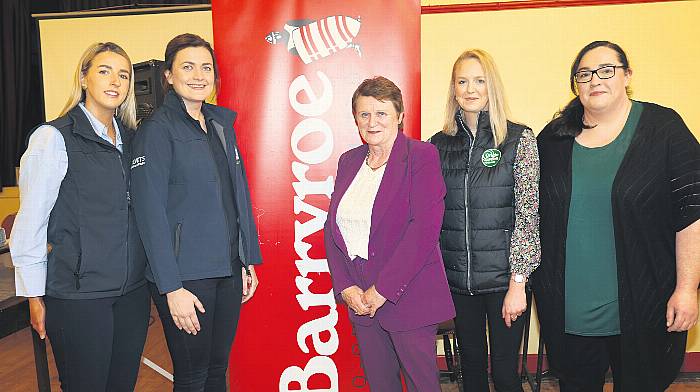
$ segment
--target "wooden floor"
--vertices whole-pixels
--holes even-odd
[[[37,385],[33,353],[31,332],[28,327],[0,340],[0,392],[26,392],[37,391]],[[151,313],[151,320],[143,357],[146,361],[157,365],[172,375],[172,365],[162,331],[162,327],[154,307]],[[162,375],[157,372],[142,361],[135,392],[163,392],[172,390],[172,383]],[[56,392],[60,391],[58,377],[48,343],[47,343],[51,385],[51,391]]]
[[[0,340],[0,392],[28,392],[37,391],[37,386],[33,355],[32,341],[30,329],[26,328]],[[164,339],[160,322],[154,309],[152,309],[151,322],[145,347],[138,380],[135,392],[163,392],[172,390],[172,383],[146,363],[154,364],[166,372],[172,374],[172,366]],[[682,377],[666,391],[675,392],[700,391],[700,380],[692,377]],[[52,391],[56,392],[60,391],[58,378],[52,356],[49,348],[49,365]],[[540,392],[549,392],[558,391],[557,381],[545,379]],[[442,392],[460,392],[456,384],[443,384]],[[612,392],[612,385],[607,384],[604,392]],[[525,385],[525,391],[529,392],[530,388]],[[251,391],[255,392],[269,392],[267,391]]]

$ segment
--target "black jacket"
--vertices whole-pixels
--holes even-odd
[[[514,201],[514,184],[513,169],[518,145],[525,127],[508,121],[508,135],[499,148],[502,157],[494,167],[487,167],[481,159],[484,152],[495,147],[488,112],[484,111],[479,114],[475,141],[458,115],[456,117],[458,131],[454,137],[440,131],[429,139],[439,150],[443,175],[447,188],[446,205],[440,238],[440,244],[449,284],[452,291],[461,294],[480,294],[505,291],[509,288],[510,272],[509,256],[511,235],[515,224]]]
[[[221,184],[207,137],[197,122],[187,113],[182,99],[171,90],[166,96],[163,105],[147,120],[141,124],[134,142],[134,158],[131,165],[132,177],[132,200],[136,213],[138,226],[148,257],[147,279],[156,283],[161,293],[168,293],[182,287],[182,281],[228,276],[232,275],[232,268],[241,268],[232,264],[229,230],[222,199]],[[202,109],[205,119],[223,142],[227,154],[238,218],[239,258],[244,265],[261,264],[261,255],[245,170],[237,147],[233,124],[236,114],[229,109],[204,103]]]
[[[633,138],[614,179],[611,198],[616,250],[621,336],[622,390],[654,392],[664,390],[678,373],[685,351],[686,333],[666,332],[665,319],[666,305],[675,288],[676,280],[675,234],[700,218],[700,146],[676,111],[646,102],[644,108]],[[546,343],[550,366],[556,371],[562,359],[568,355],[564,342],[565,249],[571,185],[571,163],[573,138],[555,136],[556,129],[550,124],[537,136],[541,164],[540,203],[542,258],[540,267],[532,274],[532,286],[535,293],[542,334]]]
[[[46,292],[49,296],[66,299],[90,299],[110,297],[121,295],[145,284],[144,276],[145,256],[135,223],[133,212],[128,199],[130,149],[134,132],[118,121],[118,125],[123,144],[121,154],[117,148],[98,136],[80,107],[76,106],[66,115],[48,123],[59,131],[63,137],[68,158],[68,169],[60,187],[58,196],[49,218],[47,239],[53,250],[48,254]]]

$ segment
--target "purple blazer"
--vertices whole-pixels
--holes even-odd
[[[374,285],[379,293],[388,300],[377,312],[374,319],[349,312],[351,321],[361,325],[370,325],[377,320],[384,329],[390,331],[406,331],[441,322],[456,316],[447,281],[439,247],[439,238],[444,210],[444,198],[446,191],[437,150],[433,145],[407,138],[400,131],[391,151],[372,211],[367,263],[363,268],[365,277],[362,281],[347,253],[346,246],[336,222],[338,204],[365,161],[369,146],[363,145],[346,152],[339,158],[337,175],[324,230],[325,247],[334,290],[339,301],[341,292],[346,288],[355,285],[365,290]]]

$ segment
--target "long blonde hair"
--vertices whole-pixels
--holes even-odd
[[[59,116],[60,117],[65,115],[79,103],[85,101],[85,92],[82,87],[81,79],[86,75],[91,65],[93,60],[99,53],[106,52],[113,52],[123,57],[129,62],[130,72],[130,83],[128,92],[125,100],[117,109],[116,114],[123,124],[132,129],[136,129],[137,124],[136,117],[136,103],[134,91],[134,73],[132,63],[126,52],[118,45],[112,42],[107,42],[103,43],[95,43],[89,46],[82,55],[75,71],[73,83],[72,91],[66,103]]]
[[[453,136],[457,133],[457,127],[455,119],[456,114],[460,108],[455,96],[455,85],[456,71],[459,64],[463,61],[469,59],[476,59],[481,65],[484,71],[486,81],[488,98],[488,108],[491,128],[493,133],[495,146],[498,147],[505,139],[507,135],[507,122],[510,115],[509,109],[505,98],[503,85],[495,63],[493,59],[486,51],[479,49],[470,49],[463,52],[455,61],[452,68],[452,75],[448,90],[447,101],[445,111],[445,116],[442,131],[447,134]]]

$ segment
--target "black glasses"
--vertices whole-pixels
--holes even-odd
[[[624,66],[607,65],[594,70],[585,70],[579,71],[574,74],[574,80],[578,83],[586,83],[591,81],[594,74],[598,76],[599,79],[609,79],[615,76],[615,68],[627,68]]]

